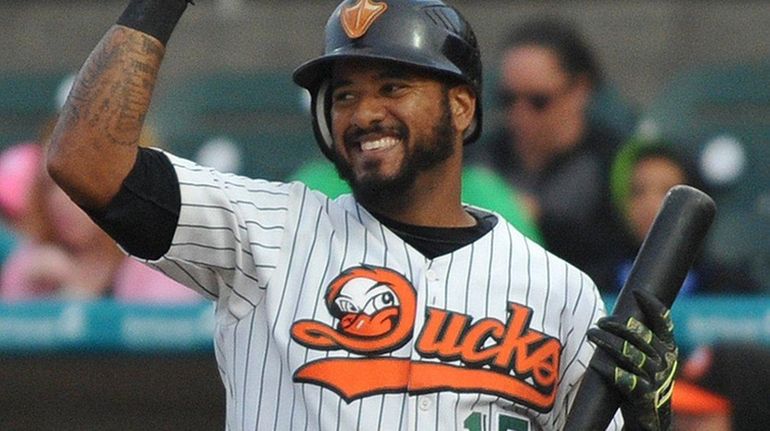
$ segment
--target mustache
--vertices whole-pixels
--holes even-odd
[[[393,135],[400,139],[407,140],[409,135],[407,127],[403,124],[399,123],[389,126],[378,123],[370,127],[365,128],[361,128],[357,126],[352,126],[344,133],[343,137],[345,144],[352,144],[360,141],[367,135]]]

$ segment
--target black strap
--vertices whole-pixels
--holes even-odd
[[[167,43],[173,30],[188,4],[193,2],[188,0],[132,0],[117,21],[117,24],[132,28],[138,30],[156,38],[165,46]]]

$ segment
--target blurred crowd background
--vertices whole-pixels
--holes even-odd
[[[474,25],[484,58],[484,128],[481,140],[469,147],[462,199],[497,211],[533,239],[590,273],[611,306],[668,188],[686,183],[706,191],[717,201],[716,221],[673,309],[684,362],[674,403],[678,429],[763,430],[770,419],[770,77],[770,3],[758,1],[530,1],[458,0],[453,2]],[[73,429],[223,429],[224,403],[210,340],[211,306],[186,289],[128,258],[48,178],[41,163],[47,140],[76,71],[126,4],[120,0],[79,1],[7,0],[0,4],[0,263],[0,382],[13,389],[0,394],[0,429]],[[225,171],[274,180],[300,180],[333,196],[348,191],[315,145],[309,118],[308,96],[291,82],[291,69],[322,50],[322,26],[338,1],[201,0],[187,11],[170,41],[141,145],[160,147]]]

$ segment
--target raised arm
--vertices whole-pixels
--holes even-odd
[[[165,50],[165,45],[177,21],[186,8],[188,0],[132,0],[125,11],[92,52],[79,72],[53,133],[47,160],[48,172],[79,206],[96,209],[105,207],[117,193],[136,160],[137,144]]]

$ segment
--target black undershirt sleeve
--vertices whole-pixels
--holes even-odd
[[[85,210],[92,219],[130,254],[141,258],[153,260],[160,258],[169,250],[179,218],[181,203],[179,183],[176,173],[168,157],[161,152],[140,147],[135,165],[123,183],[119,192],[103,210]]]

